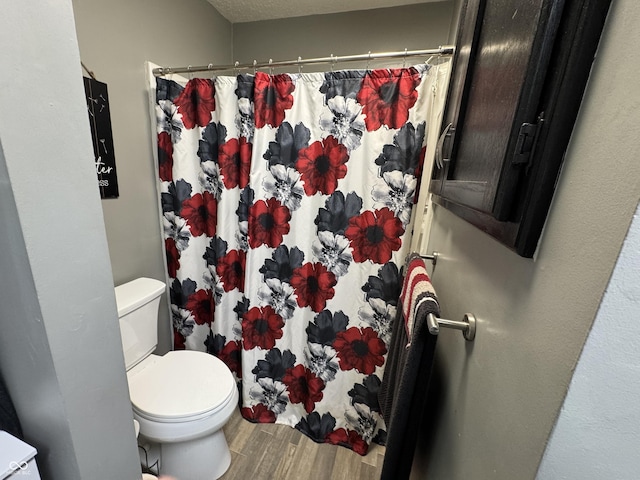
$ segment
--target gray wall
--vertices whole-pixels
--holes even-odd
[[[233,38],[234,59],[242,63],[250,63],[255,59],[259,61],[297,59],[299,55],[304,58],[325,57],[332,54],[339,56],[377,52],[435,48],[447,43],[453,5],[451,1],[439,2],[327,15],[317,15],[284,19],[234,24]],[[328,69],[327,65],[313,66],[304,66],[304,71],[323,71]],[[363,67],[367,64],[349,63],[344,65],[338,64],[336,69]],[[381,66],[385,62],[372,62],[370,66]],[[296,71],[296,67],[288,67],[285,71]],[[394,59],[394,65],[398,65],[398,61]]]
[[[0,101],[2,108],[0,116],[0,268],[2,283],[0,298],[0,370],[16,406],[27,441],[38,449],[37,461],[44,479],[138,479],[140,471],[131,413],[106,240],[96,180],[71,2],[62,0],[54,2],[6,0],[0,18]]]
[[[201,65],[211,63],[231,64],[231,48],[232,26],[205,0],[109,0],[73,0],[78,40],[82,60],[108,88],[120,197],[116,199],[106,199],[102,201],[114,282],[118,284],[143,276],[166,281],[163,243],[161,239],[151,139],[151,131],[144,62],[149,61],[165,66]],[[168,309],[161,307],[159,327],[159,354],[170,348],[171,338]]]
[[[537,475],[537,480],[594,480],[607,479],[632,480],[637,478],[640,470],[640,456],[637,451],[640,440],[640,411],[637,407],[640,390],[639,374],[640,362],[640,324],[636,315],[640,308],[640,208],[635,216],[598,313],[574,374],[564,404],[548,445]]]
[[[415,459],[415,478],[444,479],[533,479],[580,354],[640,196],[640,145],[626,126],[637,124],[640,101],[636,88],[640,62],[639,53],[627,47],[639,39],[636,26],[640,18],[640,4],[633,0],[618,0],[613,4],[545,229],[535,260],[521,258],[443,208],[436,208],[428,250],[442,252],[433,277],[445,317],[459,320],[467,310],[479,316],[478,334],[473,344],[465,343],[458,332],[444,331],[439,339],[436,366],[440,387],[433,429],[425,434]],[[609,382],[604,398],[619,396],[620,382]],[[625,419],[611,416],[606,421],[625,429]],[[566,478],[583,478],[577,470]],[[607,374],[615,378],[619,374],[615,369]],[[637,316],[637,308],[624,314]],[[579,441],[579,435],[570,435],[573,441]],[[578,426],[569,426],[575,434]]]

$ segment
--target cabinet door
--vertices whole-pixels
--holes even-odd
[[[571,131],[607,12],[610,0],[467,0],[462,8],[458,30],[457,49],[443,122],[443,133],[437,150],[439,154],[429,187],[436,201],[499,239],[522,255],[533,255],[553,191],[546,183],[554,184]],[[521,227],[535,217],[536,226],[527,226],[527,238],[523,238]],[[549,130],[558,127],[563,135],[549,135]],[[540,145],[551,137],[553,145]],[[563,104],[564,111],[559,112],[557,106]]]

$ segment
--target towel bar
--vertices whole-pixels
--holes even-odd
[[[439,253],[434,251],[431,255],[425,254],[420,254],[420,256],[422,259],[431,260],[433,266],[435,266],[437,262],[438,256],[439,258]]]
[[[461,330],[465,340],[470,341],[474,340],[476,332],[476,319],[474,315],[469,313],[465,314],[462,321],[456,321],[439,318],[431,313],[427,315],[427,321],[429,332],[433,335],[439,335],[439,326]]]

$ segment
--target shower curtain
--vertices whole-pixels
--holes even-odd
[[[175,348],[202,350],[220,357],[237,377],[241,394],[241,414],[250,421],[289,424],[316,441],[343,445],[364,456],[372,439],[384,442],[385,433],[377,397],[401,285],[399,269],[406,255],[412,230],[411,218],[425,151],[427,115],[433,97],[434,77],[428,64],[412,68],[271,75],[261,72],[210,79],[193,78],[185,84],[158,77],[156,94],[158,165]]]

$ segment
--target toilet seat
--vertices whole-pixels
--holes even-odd
[[[207,353],[195,351],[173,351],[161,356],[151,355],[129,372],[129,384],[131,400],[134,412],[139,416],[152,422],[165,423],[182,423],[194,421],[215,415],[219,411],[224,409],[233,398],[237,398],[237,388],[233,376],[228,368],[221,360]]]

